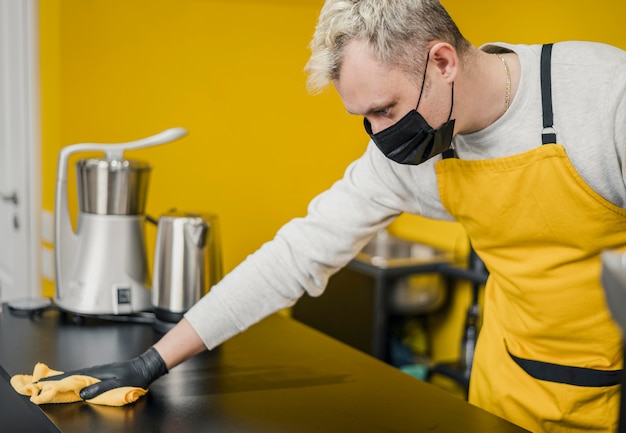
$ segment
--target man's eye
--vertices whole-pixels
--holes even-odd
[[[377,114],[380,115],[386,116],[389,115],[390,111],[390,109],[388,108],[383,108],[379,110],[377,110]]]

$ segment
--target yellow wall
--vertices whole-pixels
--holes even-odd
[[[146,211],[155,217],[171,208],[217,213],[221,220],[225,267],[228,271],[267,240],[291,217],[304,215],[308,201],[341,175],[346,165],[363,152],[367,141],[359,118],[347,116],[333,89],[318,96],[306,95],[303,68],[308,56],[308,45],[323,0],[40,0],[41,54],[43,209],[53,211],[56,160],[60,147],[79,142],[120,142],[147,136],[174,125],[187,128],[191,134],[180,142],[127,154],[154,164]],[[488,41],[538,43],[568,39],[583,39],[607,42],[626,49],[626,34],[623,30],[626,3],[622,0],[601,0],[591,3],[579,0],[550,0],[521,2],[446,0],[442,1],[469,40],[478,45]],[[462,229],[457,224],[436,222],[405,216],[393,226],[394,232],[448,248],[464,248]],[[468,301],[467,290],[462,290],[450,309],[433,318],[437,358],[455,357],[464,311]],[[52,282],[45,282],[45,293],[52,294]]]
[[[313,98],[306,93],[303,67],[308,57],[308,45],[322,1],[318,0],[231,1],[159,0],[41,0],[41,37],[43,128],[43,209],[52,210],[57,153],[62,146],[83,142],[117,142],[140,138],[176,125],[189,129],[189,137],[169,145],[128,153],[128,157],[147,159],[154,167],[149,190],[147,212],[155,217],[173,208],[217,213],[221,220],[225,265],[228,271],[271,237],[278,228],[292,217],[303,215],[309,200],[343,174],[344,167],[364,150],[366,142],[360,119],[348,116],[333,91]]]

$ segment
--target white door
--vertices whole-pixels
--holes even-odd
[[[38,84],[37,0],[0,0],[0,301],[41,296],[40,255],[41,247],[39,223],[40,209],[40,152],[38,104]]]

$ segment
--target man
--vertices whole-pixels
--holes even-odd
[[[365,129],[372,139],[364,155],[347,169],[345,177],[311,202],[307,216],[289,222],[266,244],[228,275],[186,314],[183,320],[142,356],[129,361],[73,372],[106,379],[82,391],[81,396],[88,400],[106,389],[127,385],[145,388],[168,369],[206,349],[210,349],[268,315],[293,304],[302,294],[321,295],[330,275],[349,262],[374,234],[403,212],[461,222],[491,274],[486,289],[484,321],[477,347],[470,387],[470,401],[532,431],[612,431],[616,425],[619,390],[617,377],[622,366],[621,337],[607,310],[599,280],[601,250],[626,246],[626,187],[622,168],[626,142],[626,53],[606,45],[576,42],[560,43],[550,47],[498,44],[475,48],[463,37],[438,0],[328,0],[323,7],[311,46],[312,53],[307,69],[312,92],[333,83],[349,113],[364,117]]]

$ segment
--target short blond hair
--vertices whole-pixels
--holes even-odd
[[[339,78],[344,55],[343,51],[347,43],[355,39],[365,40],[377,60],[384,64],[397,67],[419,74],[426,57],[426,50],[428,43],[437,40],[450,43],[462,55],[471,45],[462,35],[458,28],[445,9],[438,0],[327,0],[321,11],[313,38],[310,44],[311,56],[304,70],[308,73],[307,88],[311,93],[317,93]]]

